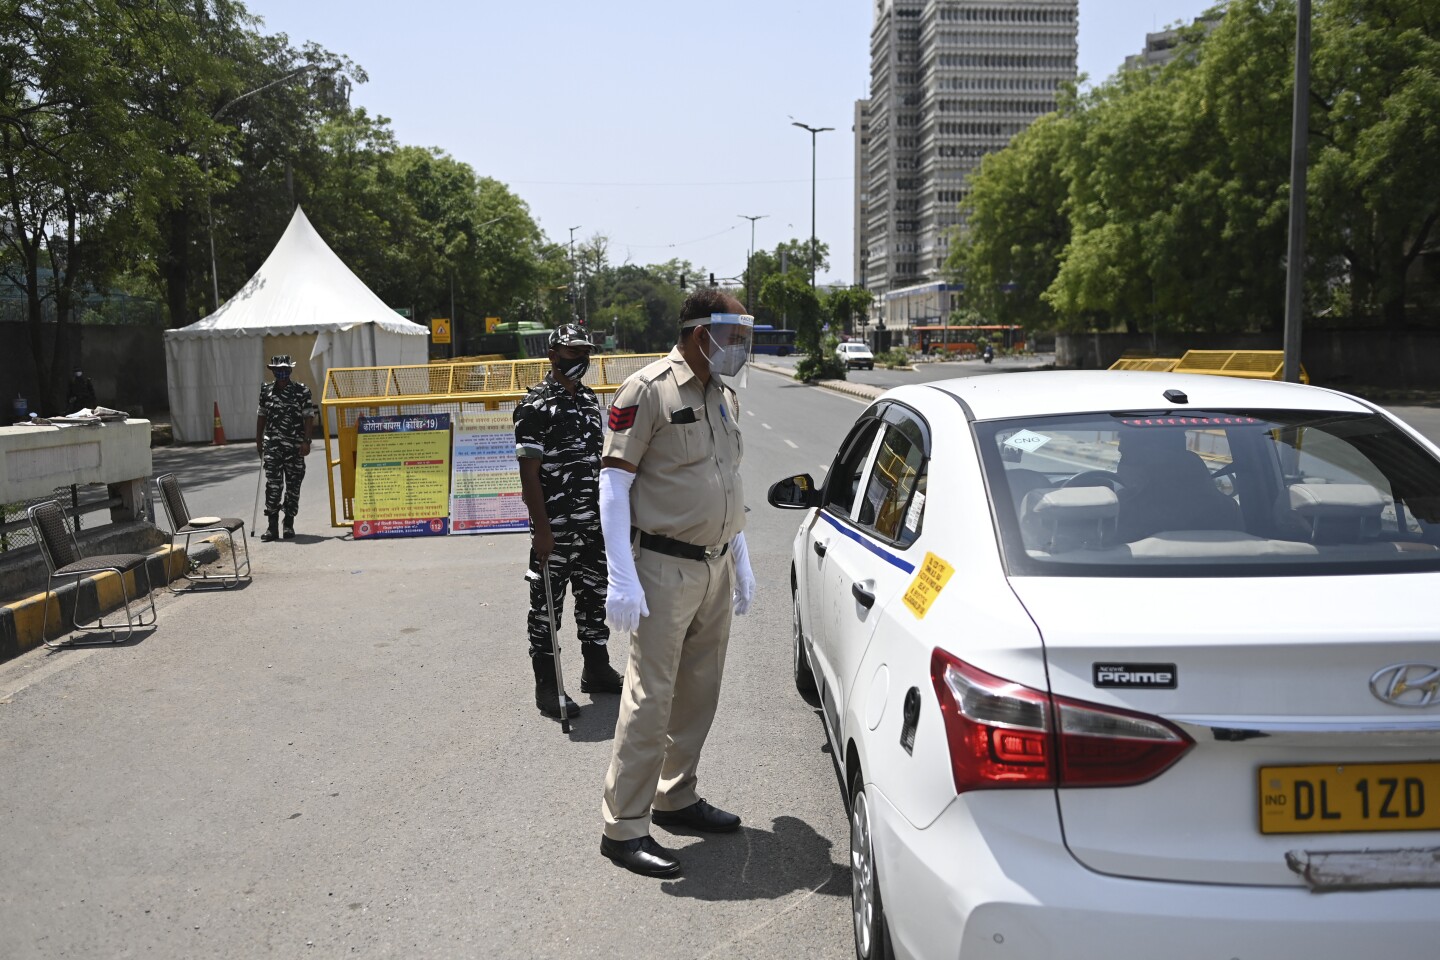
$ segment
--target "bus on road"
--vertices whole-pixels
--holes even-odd
[[[755,325],[753,330],[752,353],[785,356],[795,352],[795,331],[787,329],[777,329],[770,325]]]
[[[920,353],[927,355],[948,353],[975,356],[979,354],[981,340],[986,341],[997,350],[1019,351],[1025,349],[1024,329],[1018,325],[925,325],[913,327],[914,345]]]

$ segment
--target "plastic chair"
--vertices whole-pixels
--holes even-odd
[[[177,478],[173,473],[156,476],[156,483],[171,529],[171,547],[173,552],[177,540],[184,535],[184,547],[188,558],[191,539],[196,535],[217,532],[225,532],[232,557],[232,571],[224,574],[194,574],[188,570],[181,577],[193,584],[217,583],[225,590],[250,579],[251,568],[247,542],[244,535],[244,521],[239,518],[203,517],[193,518],[188,509]],[[243,564],[235,547],[235,534],[238,530],[243,553]],[[171,593],[178,592],[171,586]]]
[[[126,634],[119,635],[119,623],[106,624],[102,611],[92,626],[83,626],[78,621],[79,607],[78,596],[72,612],[72,629],[78,633],[110,632],[110,643],[120,643],[130,639],[136,629],[156,624],[156,611],[146,554],[114,554],[85,557],[58,501],[52,500],[33,505],[26,512],[49,571],[42,623],[42,639],[48,632],[49,595],[54,592],[55,579],[72,579],[77,582],[96,573],[113,572],[118,576],[124,602]],[[142,570],[145,575],[145,590],[150,602],[150,619],[145,621],[143,606],[138,615],[132,614],[129,590],[125,578],[125,573]],[[45,645],[51,648],[98,644],[105,641],[71,640],[53,643],[44,638]],[[134,579],[138,589],[139,573]]]

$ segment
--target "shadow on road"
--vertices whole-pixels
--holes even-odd
[[[241,476],[250,476],[253,481],[262,466],[252,443],[236,443],[224,447],[190,446],[178,446],[155,448],[152,452],[153,468],[156,475],[168,472],[176,473],[189,502],[191,492],[219,484]],[[197,509],[197,504],[191,504],[191,510]]]
[[[771,831],[744,826],[734,835],[706,835],[702,842],[686,847],[681,855],[685,874],[678,880],[662,884],[662,890],[669,895],[708,901],[735,900],[772,900],[797,891],[810,891],[836,896],[850,894],[850,867],[833,861],[831,854],[832,843],[804,821],[792,816],[775,817]],[[665,846],[665,834],[657,827],[657,840]]]
[[[577,742],[595,743],[613,740],[618,714],[620,697],[613,694],[605,694],[587,704],[582,704],[582,715],[571,722],[570,740]],[[567,672],[566,685],[567,691],[578,691],[579,681],[578,676],[572,681]]]

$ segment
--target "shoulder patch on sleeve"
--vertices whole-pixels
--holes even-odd
[[[611,406],[609,410],[608,426],[611,431],[628,430],[634,425],[639,404],[626,407]]]

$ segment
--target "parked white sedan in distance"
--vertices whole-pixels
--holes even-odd
[[[771,504],[805,511],[792,552],[794,680],[823,716],[850,810],[855,942],[858,957],[1065,960],[1265,958],[1420,960],[1440,956],[1440,890],[1440,839],[1440,451],[1410,428],[1363,400],[1320,388],[1210,376],[1073,371],[970,378],[894,389],[870,406],[845,438],[821,486],[803,474],[772,486]]]
[[[836,355],[837,359],[846,364],[847,369],[859,368],[873,370],[874,364],[874,355],[863,342],[855,341],[841,343],[837,346]]]

